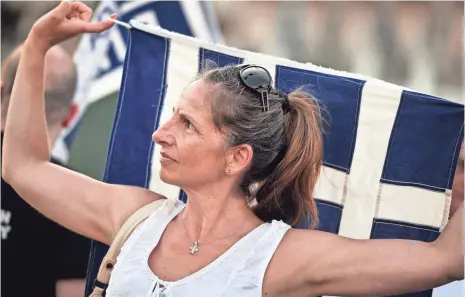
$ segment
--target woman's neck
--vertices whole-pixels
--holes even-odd
[[[187,191],[188,199],[185,209],[180,215],[187,232],[192,241],[206,242],[230,235],[233,236],[258,225],[262,223],[253,213],[250,209],[244,197],[239,194],[233,193],[216,193],[216,195],[204,195],[200,193],[192,191]]]

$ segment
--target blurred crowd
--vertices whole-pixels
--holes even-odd
[[[263,2],[259,1],[241,2],[214,2],[228,45],[285,57],[302,62],[308,62],[317,65],[371,76],[427,93],[462,102],[461,90],[462,72],[462,54],[463,50],[462,33],[463,2],[398,2],[390,1],[356,2],[334,2],[330,1],[314,2]]]

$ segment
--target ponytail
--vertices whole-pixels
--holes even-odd
[[[269,110],[264,112],[261,98],[256,91],[245,85],[240,78],[240,68],[234,65],[206,70],[198,78],[212,87],[211,106],[213,122],[225,135],[227,146],[234,147],[244,144],[250,145],[253,150],[253,157],[249,168],[244,171],[239,187],[243,193],[257,217],[264,221],[281,220],[294,227],[307,213],[311,218],[311,227],[317,226],[318,220],[317,208],[313,199],[313,191],[321,169],[322,159],[322,134],[321,129],[322,119],[318,103],[307,93],[299,91],[286,95],[277,90],[271,90],[268,94]]]
[[[315,185],[320,172],[322,163],[323,145],[321,128],[322,120],[319,104],[307,93],[300,91],[296,91],[289,94],[290,110],[285,116],[284,125],[284,131],[286,139],[286,150],[283,158],[272,173],[266,179],[256,193],[256,204],[253,208],[255,214],[264,221],[270,221],[274,219],[280,219],[294,227],[308,212],[311,218],[311,228],[315,227],[318,223],[318,213],[313,196]]]

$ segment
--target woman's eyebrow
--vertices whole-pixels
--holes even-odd
[[[199,126],[198,120],[197,122],[193,117],[186,113],[182,112],[179,113],[180,116],[185,118],[187,119],[194,124],[194,125]]]
[[[185,111],[180,109],[179,107],[175,106],[173,106],[173,113],[177,113],[179,116],[188,120],[194,124],[194,125],[198,127],[199,125],[199,123],[195,118]]]

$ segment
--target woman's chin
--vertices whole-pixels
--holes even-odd
[[[171,174],[165,170],[161,169],[159,173],[160,180],[167,184],[174,185],[178,184],[176,182],[177,179]]]

